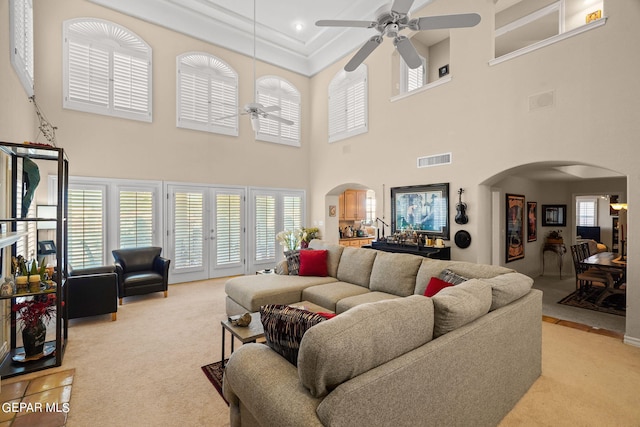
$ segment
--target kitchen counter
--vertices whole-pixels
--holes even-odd
[[[367,245],[370,245],[375,238],[375,236],[367,236],[363,237],[344,237],[339,239],[339,245],[344,246],[359,247]]]

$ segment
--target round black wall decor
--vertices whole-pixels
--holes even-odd
[[[459,248],[467,248],[469,247],[471,242],[471,238],[470,234],[466,231],[465,230],[461,230],[455,233],[454,241]]]

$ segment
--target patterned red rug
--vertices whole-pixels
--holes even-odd
[[[206,376],[216,389],[227,405],[228,404],[227,400],[223,397],[222,386],[224,368],[222,368],[222,362],[218,361],[201,367],[201,368]],[[229,360],[226,358],[225,363]]]

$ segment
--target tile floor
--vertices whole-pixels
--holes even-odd
[[[65,426],[70,406],[71,391],[75,370],[71,369],[41,376],[29,380],[3,381],[0,392],[0,427],[21,427],[26,426],[59,427]]]

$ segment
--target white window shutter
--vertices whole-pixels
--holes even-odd
[[[255,200],[255,262],[275,260],[275,238],[276,232],[275,228],[276,216],[276,200],[274,196],[268,195],[256,195]]]
[[[10,5],[11,45],[11,62],[17,74],[20,81],[29,97],[34,95],[34,43],[33,20],[33,7],[32,0],[11,0]]]
[[[217,256],[216,263],[218,266],[238,263],[242,261],[242,202],[241,195],[237,194],[216,194],[216,252]]]
[[[303,223],[303,205],[302,207],[303,200],[301,196],[291,196],[285,195],[283,198],[283,222],[284,230],[294,230],[302,227]]]
[[[203,251],[204,221],[204,197],[202,193],[175,192],[174,218],[175,260],[173,261],[175,270],[194,267],[200,267],[204,266]]]
[[[260,129],[257,134],[257,138],[264,141],[295,146],[300,146],[301,97],[299,92],[291,83],[277,76],[266,76],[257,80],[256,85],[256,101],[266,107],[273,106],[279,106],[280,110],[273,112],[273,114],[292,121],[292,125],[284,124],[278,121],[264,118],[260,118]]]
[[[123,191],[119,192],[119,248],[132,248],[149,246],[153,246],[154,217],[153,206],[153,192],[143,191]]]
[[[329,142],[333,142],[359,134],[366,132],[368,129],[368,99],[367,70],[366,65],[362,64],[354,72],[346,73],[343,69],[336,75],[330,84],[328,92],[329,102],[328,122]]]
[[[70,188],[68,195],[68,263],[75,268],[85,268],[103,265],[105,244],[104,233],[104,189],[98,188]]]

